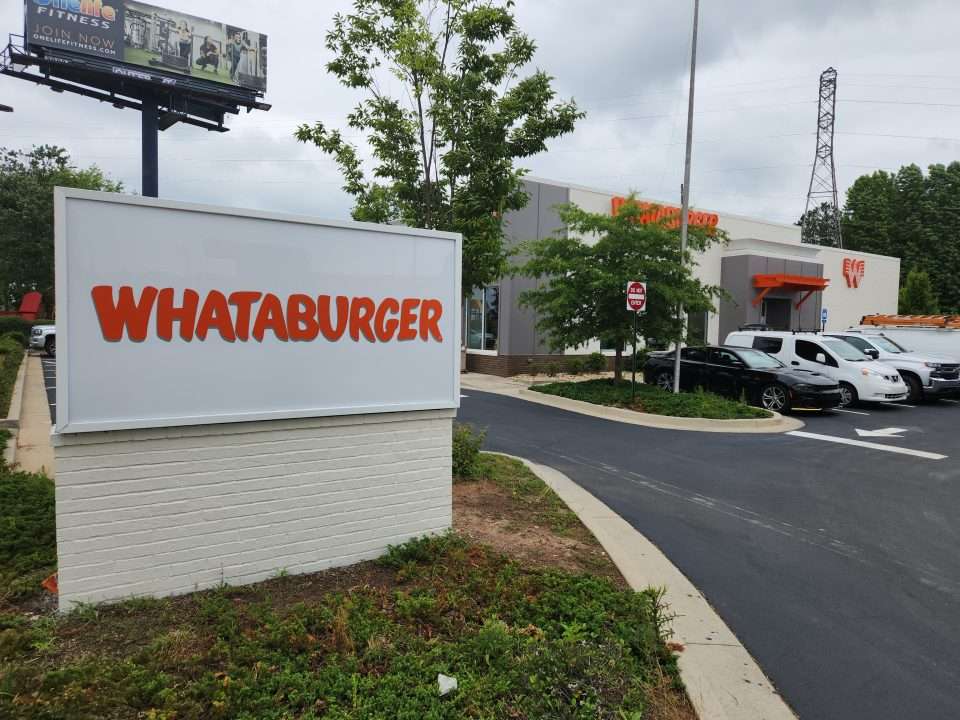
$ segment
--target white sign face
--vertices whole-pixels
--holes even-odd
[[[362,223],[341,223],[58,188],[55,195],[57,324],[57,433],[402,411],[459,407],[460,277],[460,235]]]

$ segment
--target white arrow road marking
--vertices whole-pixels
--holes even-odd
[[[903,433],[908,431],[906,429],[896,428],[887,428],[875,430],[862,430],[858,428],[856,432],[858,436],[863,437],[892,438],[900,438]]]
[[[906,455],[932,460],[940,460],[947,459],[948,456],[936,453],[929,452],[879,444],[875,443],[799,431],[792,431],[787,433],[791,436],[865,448]]]

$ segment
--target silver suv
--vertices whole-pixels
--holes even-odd
[[[882,334],[849,330],[840,332],[829,332],[824,335],[841,339],[858,349],[866,355],[897,369],[909,388],[908,401],[919,401],[925,398],[931,399],[956,395],[960,394],[960,361],[944,356],[925,353],[912,352]]]

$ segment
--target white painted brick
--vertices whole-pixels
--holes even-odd
[[[282,569],[292,573],[315,571],[378,556],[389,546],[424,533],[442,531],[451,525],[451,411],[416,412],[97,433],[56,437],[59,576],[61,608],[80,602],[112,601],[132,596],[179,594],[224,583],[237,584],[267,579]]]

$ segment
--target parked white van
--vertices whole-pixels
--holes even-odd
[[[739,331],[728,334],[726,345],[754,348],[768,353],[790,367],[819,372],[837,381],[840,386],[842,407],[859,401],[870,402],[895,402],[905,400],[908,396],[908,388],[896,369],[871,359],[851,345],[841,339],[825,337],[818,333],[799,333],[768,331]]]

